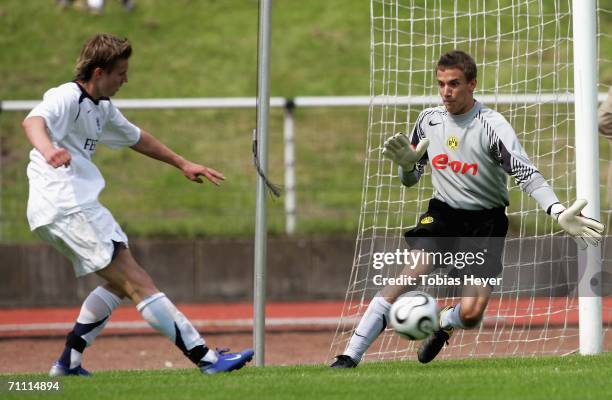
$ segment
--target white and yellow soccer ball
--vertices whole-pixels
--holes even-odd
[[[438,307],[434,298],[430,295],[421,291],[411,291],[398,298],[393,304],[390,310],[390,326],[401,336],[410,340],[421,340],[426,338],[439,328]]]

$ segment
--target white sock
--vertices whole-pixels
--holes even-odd
[[[90,346],[106,325],[112,312],[120,304],[121,299],[117,296],[100,285],[90,293],[83,303],[73,329],[68,335],[67,341],[67,345],[60,359],[61,363],[71,368],[79,367],[82,361],[82,353],[85,347]]]
[[[113,311],[121,302],[121,298],[101,286],[99,286],[91,292],[82,305],[79,316],[77,318],[77,323],[85,324],[95,322],[110,316]],[[82,336],[87,342],[89,347],[102,330],[104,326],[108,323],[108,317],[102,324],[88,333]]]
[[[385,328],[388,320],[389,311],[391,306],[383,297],[377,294],[372,300],[354,332],[344,353],[350,357],[357,363],[361,361],[363,355],[374,341]]]
[[[182,352],[196,364],[200,361],[204,361],[213,363],[217,361],[217,356],[215,351],[207,351],[204,340],[191,323],[174,305],[163,293],[159,292],[146,298],[139,303],[136,307],[143,317],[152,327],[167,337],[180,348]],[[202,349],[205,349],[205,354],[201,354]]]
[[[457,328],[466,329],[466,328],[462,321],[461,322],[460,313],[461,304],[456,304],[455,306],[441,313],[440,320],[440,327],[443,329]]]

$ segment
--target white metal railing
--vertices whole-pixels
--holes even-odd
[[[438,96],[372,96],[300,96],[292,99],[281,97],[270,97],[270,107],[285,109],[283,129],[284,147],[284,187],[285,230],[288,235],[294,234],[297,225],[296,218],[296,190],[294,136],[294,108],[307,107],[367,107],[371,105],[386,105],[390,106],[413,105],[425,105],[436,104],[440,101]],[[256,108],[256,97],[224,98],[177,98],[143,99],[116,99],[112,102],[120,109],[208,109]],[[477,95],[478,100],[484,103],[495,104],[574,103],[574,97],[572,93],[538,93],[540,94]],[[0,102],[0,111],[29,111],[38,104],[41,100],[7,100]],[[606,100],[607,92],[598,93],[598,102]],[[3,240],[2,217],[0,213],[0,240]]]
[[[438,96],[348,96],[299,96],[292,99],[281,97],[270,97],[270,107],[286,107],[290,102],[296,107],[348,107],[378,105],[419,105],[434,104],[439,102]],[[192,108],[255,108],[257,99],[253,97],[224,97],[222,98],[171,98],[149,99],[114,99],[113,103],[120,109],[169,109]],[[484,103],[504,104],[517,103],[573,103],[574,97],[572,93],[536,93],[532,94],[521,94],[477,95],[478,100]],[[7,100],[0,102],[0,111],[29,111],[38,104],[41,100]],[[598,96],[598,101],[603,102],[607,96],[607,92],[600,92]]]

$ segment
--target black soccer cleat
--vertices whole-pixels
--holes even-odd
[[[358,365],[357,364],[350,356],[342,354],[343,355],[340,355],[336,356],[336,361],[331,364],[330,367],[333,368],[354,368]]]
[[[444,344],[448,344],[448,341],[452,335],[453,331],[453,328],[447,330],[443,329],[438,330],[433,332],[429,337],[425,339],[417,351],[418,360],[422,363],[427,363],[433,360],[437,356],[444,346]]]

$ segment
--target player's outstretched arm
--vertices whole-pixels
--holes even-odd
[[[562,204],[556,203],[552,205],[550,214],[556,219],[563,230],[573,237],[576,242],[581,249],[585,249],[589,244],[593,246],[598,246],[601,241],[605,226],[598,221],[594,219],[583,216],[581,212],[587,204],[587,200],[581,199],[577,199],[573,205],[566,209]]]
[[[149,157],[162,161],[176,167],[182,171],[185,177],[194,182],[203,183],[203,180],[199,177],[203,176],[215,185],[219,185],[225,178],[221,173],[213,169],[197,164],[185,159],[174,152],[148,132],[141,130],[141,136],[139,142],[130,147],[134,150]]]
[[[64,148],[55,147],[50,139],[46,129],[45,121],[42,117],[36,116],[27,118],[23,121],[22,126],[28,139],[34,148],[36,148],[43,156],[47,162],[49,164],[55,168],[62,166],[70,166],[71,154]]]

